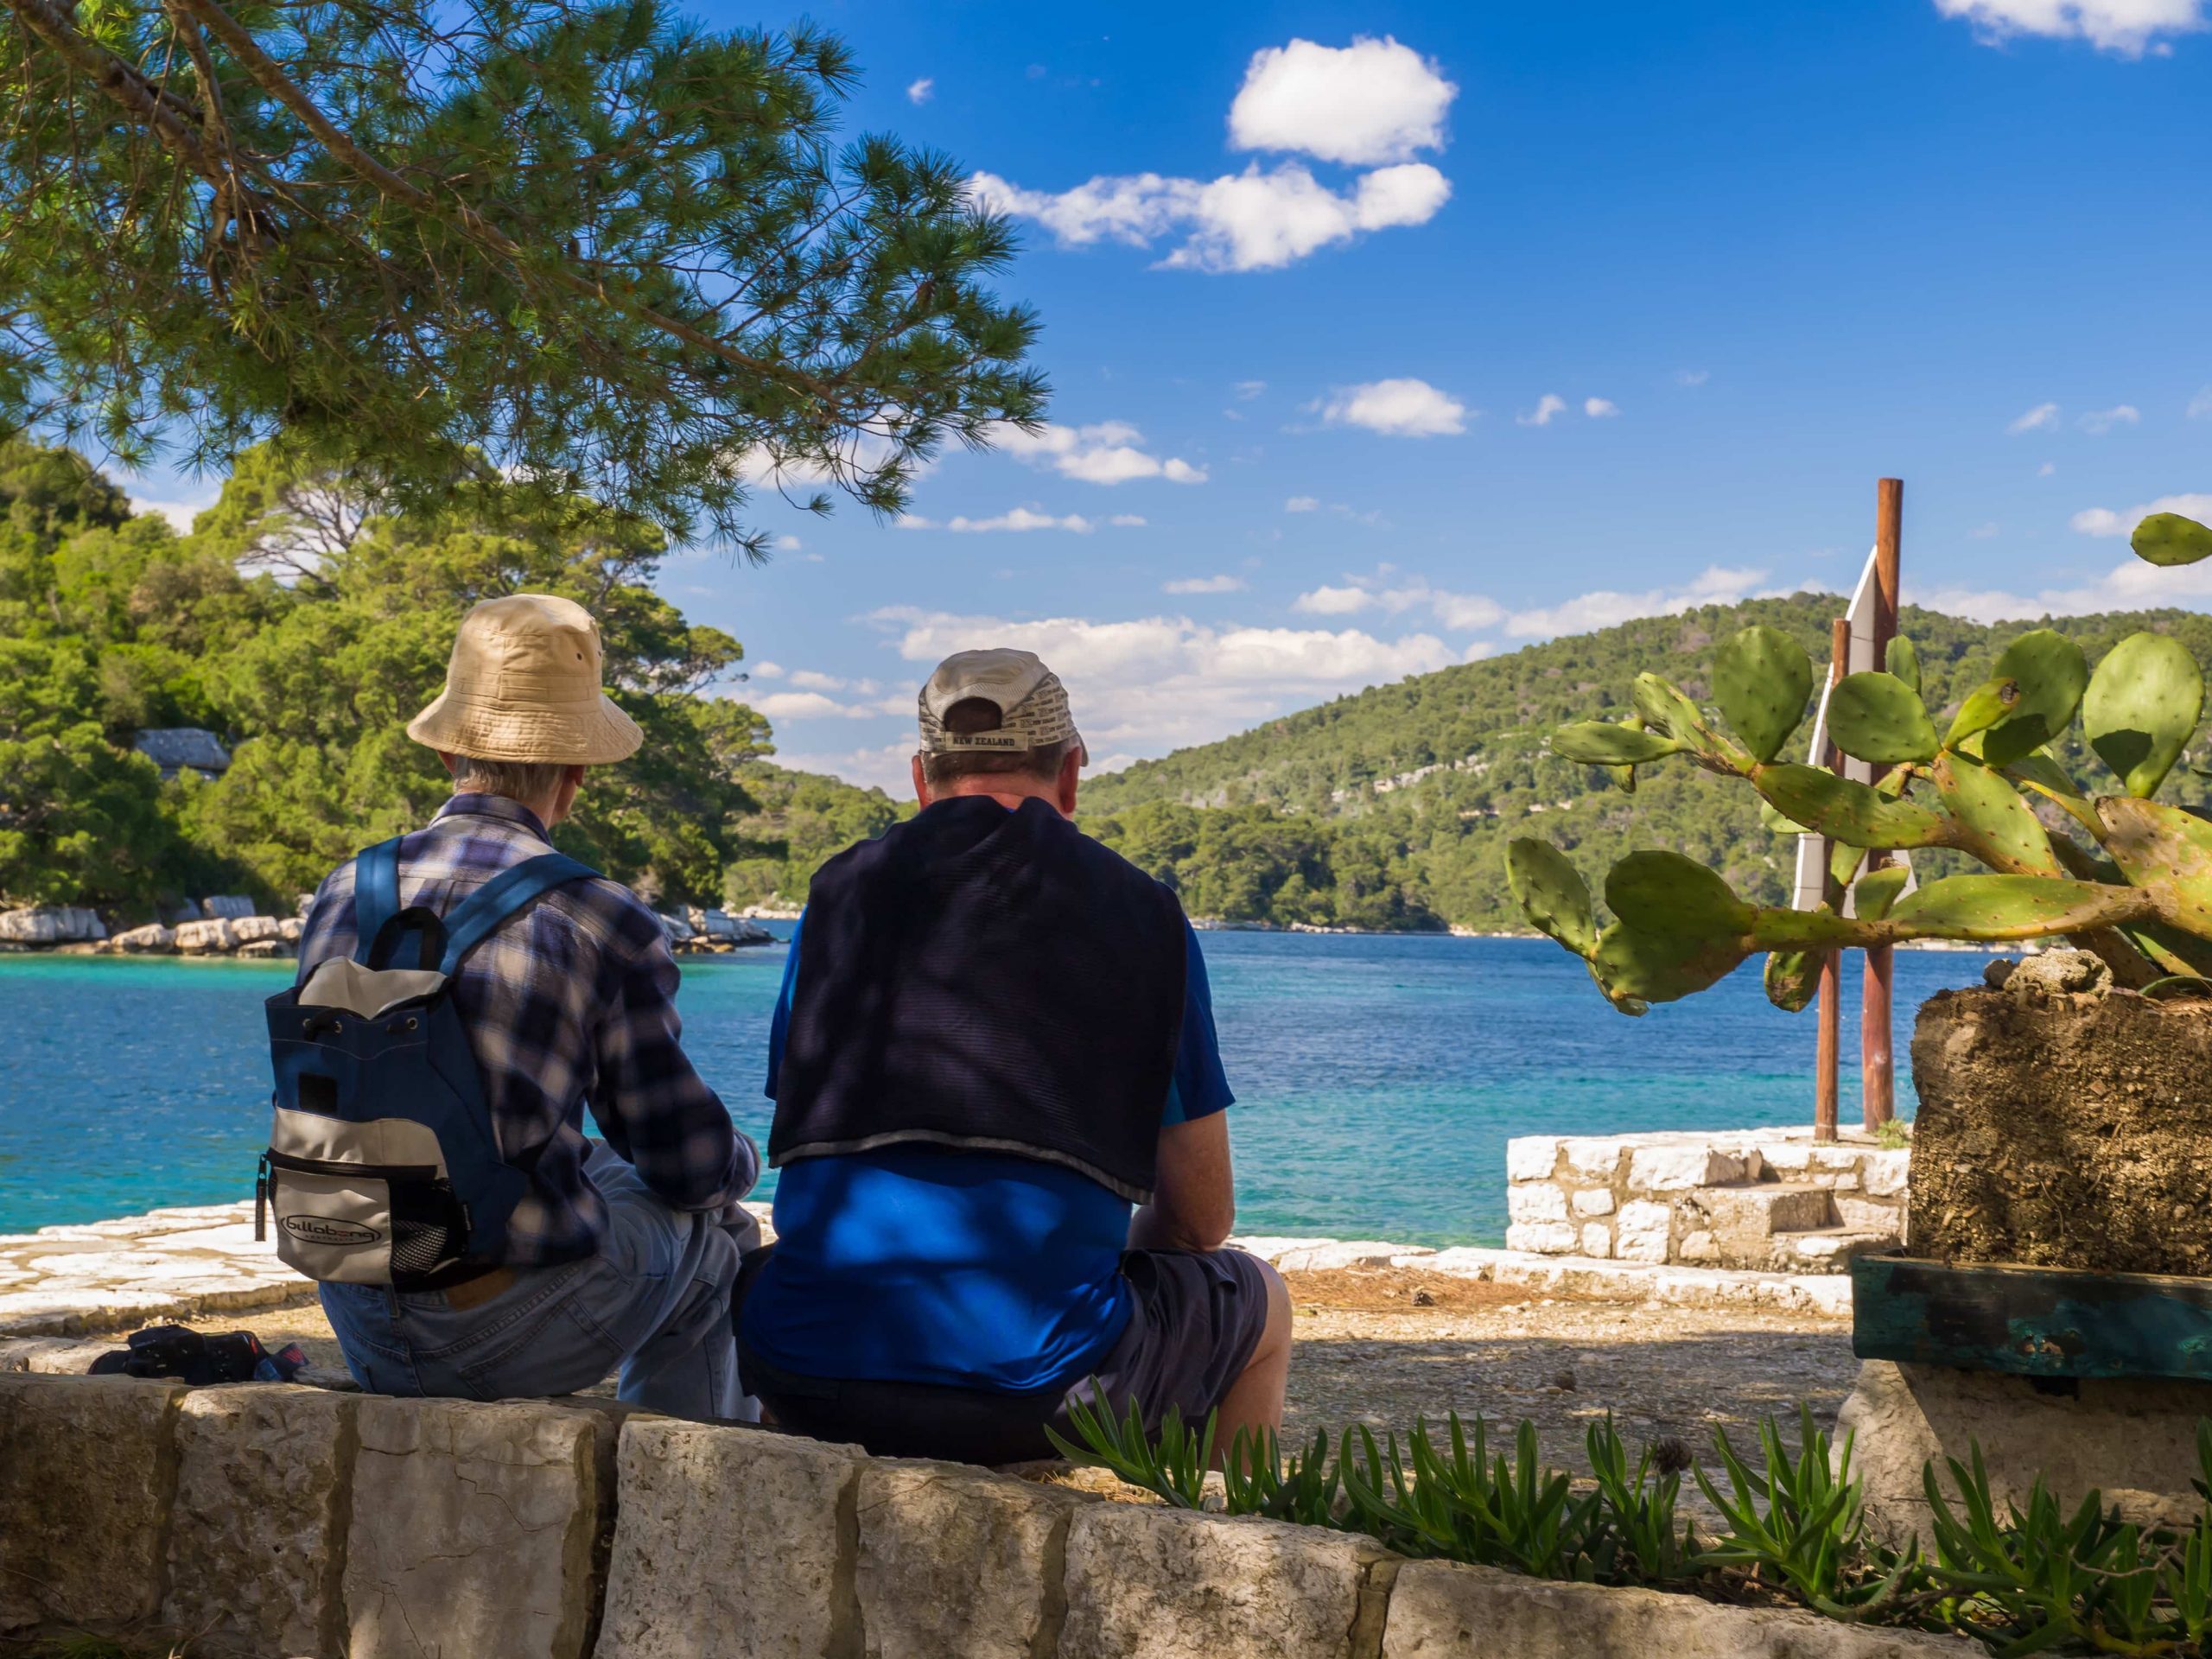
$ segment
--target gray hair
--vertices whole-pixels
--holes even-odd
[[[455,755],[453,779],[456,791],[498,795],[524,803],[543,800],[555,793],[569,768],[565,763],[509,761]]]

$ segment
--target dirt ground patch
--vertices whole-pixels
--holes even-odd
[[[1784,1314],[1684,1308],[1630,1301],[1533,1296],[1528,1291],[1406,1268],[1291,1273],[1295,1338],[1285,1433],[1298,1439],[1354,1423],[1402,1429],[1417,1418],[1480,1413],[1497,1423],[1535,1422],[1548,1461],[1581,1472],[1586,1429],[1610,1412],[1631,1445],[1675,1435],[1702,1456],[1718,1427],[1744,1446],[1763,1416],[1782,1417],[1793,1443],[1798,1402],[1810,1402],[1822,1424],[1830,1424],[1857,1371],[1846,1323]],[[270,1348],[297,1339],[319,1364],[342,1364],[321,1310],[314,1304],[197,1322],[200,1330],[253,1329]]]

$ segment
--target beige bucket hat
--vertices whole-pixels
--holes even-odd
[[[490,760],[572,765],[606,764],[625,760],[643,742],[639,728],[601,690],[602,653],[597,625],[582,606],[554,595],[521,594],[480,601],[463,620],[454,645],[444,690],[406,728],[410,738],[443,752]]]

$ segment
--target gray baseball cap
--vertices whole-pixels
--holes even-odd
[[[1081,743],[1061,680],[1033,652],[1009,647],[963,651],[943,660],[919,691],[918,713],[922,752],[1010,751],[1043,747],[1070,740]],[[943,724],[944,714],[956,704],[972,699],[990,702],[1001,711],[995,728],[969,733],[950,733]]]

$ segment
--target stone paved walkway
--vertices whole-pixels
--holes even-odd
[[[311,1297],[314,1287],[276,1261],[273,1243],[254,1243],[251,1203],[158,1210],[141,1216],[0,1236],[0,1337],[79,1335],[279,1306]]]

